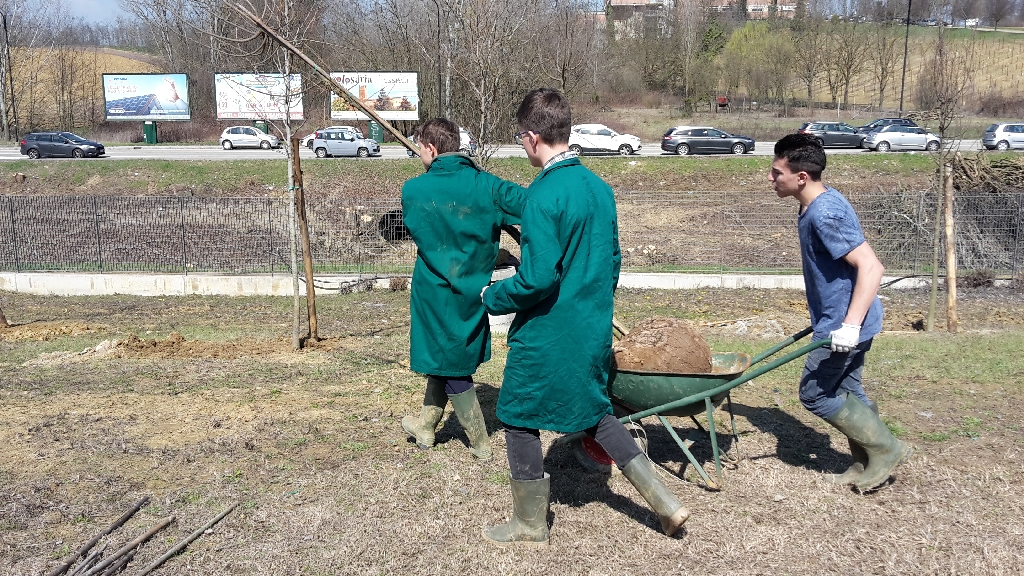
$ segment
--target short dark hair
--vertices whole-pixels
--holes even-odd
[[[460,139],[459,128],[455,123],[448,119],[439,117],[426,121],[416,132],[417,138],[420,145],[431,144],[435,146],[439,155],[444,153],[457,152],[460,147]]]
[[[539,135],[544,142],[550,145],[568,143],[572,121],[571,107],[567,98],[561,91],[551,88],[538,88],[528,93],[517,110],[516,119],[519,129],[523,131],[529,130]]]
[[[809,134],[794,133],[785,136],[775,143],[774,152],[776,160],[785,158],[792,172],[806,172],[812,181],[821,181],[821,175],[827,164],[826,156],[823,147],[815,136]]]

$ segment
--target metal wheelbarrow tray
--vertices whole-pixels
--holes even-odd
[[[813,350],[831,344],[829,339],[814,341],[762,365],[761,362],[812,333],[812,328],[808,327],[754,357],[744,353],[716,353],[712,355],[713,372],[706,374],[682,374],[621,370],[612,370],[609,394],[618,414],[629,412],[619,420],[625,424],[636,423],[647,416],[656,416],[709,488],[713,490],[720,490],[723,484],[722,471],[722,455],[718,446],[713,410],[724,400],[727,404],[734,443],[738,447],[738,438],[731,402],[731,389],[807,354]],[[717,482],[710,478],[688,448],[694,441],[681,439],[666,418],[667,416],[690,417],[701,432],[705,432],[710,438],[716,470]],[[595,446],[601,453],[600,446],[579,434],[573,434],[564,440],[584,439],[584,453],[593,457]],[[708,431],[704,429],[693,416],[705,411],[708,421]],[[726,455],[731,462],[739,461]]]

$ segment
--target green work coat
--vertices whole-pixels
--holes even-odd
[[[509,350],[496,413],[503,424],[572,433],[592,426],[613,410],[607,393],[612,341],[613,300],[621,262],[613,189],[573,157],[557,163],[542,171],[530,186],[522,216],[522,263],[515,275],[488,288],[484,300],[488,311],[494,314],[516,313],[508,335]]]
[[[480,291],[489,283],[496,261],[502,224],[518,224],[526,189],[516,184],[505,181],[481,170],[469,157],[458,153],[442,154],[433,161],[426,173],[406,181],[402,190],[403,219],[418,249],[411,284],[410,368],[422,374],[451,377],[472,375],[479,365],[490,358],[490,336],[488,319],[480,298]]]

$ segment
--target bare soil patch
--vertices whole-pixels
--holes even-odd
[[[711,372],[711,353],[710,348],[698,330],[687,321],[674,318],[654,317],[642,322],[629,331],[613,348],[613,362],[619,369],[684,374],[706,374]]]

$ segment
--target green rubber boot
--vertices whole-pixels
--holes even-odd
[[[425,450],[430,448],[434,445],[436,428],[442,417],[448,398],[445,392],[445,382],[428,376],[421,414],[419,417],[407,416],[402,419],[402,429],[415,438],[418,447]]]
[[[479,460],[486,461],[492,459],[492,452],[484,418],[476,395],[475,388],[471,388],[467,391],[459,394],[450,395],[449,397],[455,412],[471,443],[470,451],[474,457]]]
[[[501,547],[517,545],[522,546],[546,546],[549,541],[549,531],[547,523],[547,516],[550,493],[550,475],[546,473],[542,479],[526,481],[511,480],[511,490],[514,509],[513,516],[508,523],[483,529],[483,536],[490,543]]]
[[[861,446],[851,439],[847,438],[853,462],[843,474],[831,474],[826,477],[826,482],[841,485],[846,485],[854,483],[860,476],[863,472],[868,462],[868,455]],[[869,401],[868,407],[877,415],[878,411],[877,402]]]
[[[657,514],[661,522],[663,531],[668,536],[672,536],[681,529],[689,516],[689,512],[668,489],[657,475],[653,465],[646,455],[640,454],[633,458],[622,470],[623,474],[643,497]]]
[[[856,489],[862,493],[874,489],[886,482],[895,469],[913,453],[913,447],[894,437],[880,417],[853,395],[848,395],[840,411],[826,421],[848,437],[852,441],[860,445],[868,455],[868,462],[866,468],[853,483]]]

